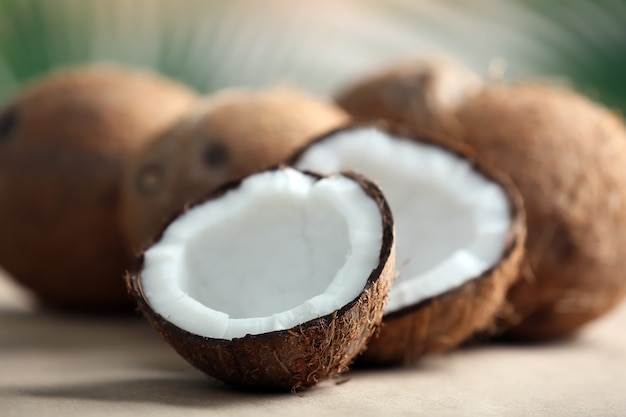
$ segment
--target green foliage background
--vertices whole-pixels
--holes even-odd
[[[488,56],[503,56],[511,62],[512,76],[564,77],[584,92],[612,107],[626,109],[626,2],[622,0],[563,0],[435,1],[384,0],[342,1],[341,10],[335,13],[330,2],[301,2],[325,6],[330,10],[309,24],[306,16],[312,9],[306,9],[292,23],[289,16],[263,25],[266,12],[288,7],[279,1],[222,1],[112,0],[0,0],[0,104],[30,80],[57,68],[104,60],[151,68],[206,92],[241,84],[258,85],[284,78],[309,89],[329,93],[359,72],[412,52],[421,53],[427,49],[421,41],[426,38],[440,49],[463,55],[462,60],[473,61],[475,67],[486,67]],[[379,21],[386,29],[368,31],[367,25]],[[311,33],[298,37],[298,30],[307,24]],[[315,43],[316,33],[320,34],[319,43]]]

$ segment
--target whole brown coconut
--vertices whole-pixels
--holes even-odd
[[[536,339],[562,337],[570,334],[586,323],[602,315],[621,301],[626,293],[626,258],[624,250],[626,244],[626,130],[620,117],[579,95],[566,89],[537,84],[493,85],[461,105],[456,115],[462,139],[474,147],[485,161],[508,172],[526,201],[528,230],[526,264],[523,270],[523,280],[513,287],[508,296],[515,314],[501,324],[504,328],[514,325],[507,333],[512,337]]]
[[[395,64],[390,69],[368,76],[341,92],[336,99],[338,104],[356,118],[367,120],[380,119],[409,121],[424,130],[436,129],[441,123],[446,114],[464,100],[479,91],[482,86],[482,79],[470,69],[449,57],[442,55],[434,57],[409,60]]]
[[[15,98],[0,111],[0,236],[0,264],[19,281],[34,291],[43,302],[56,307],[72,309],[116,309],[129,306],[130,301],[125,293],[122,276],[132,259],[124,244],[119,225],[119,185],[122,168],[130,154],[146,144],[182,114],[196,96],[187,88],[158,76],[114,67],[104,66],[63,71],[37,82]]]
[[[196,104],[179,123],[163,135],[133,161],[126,173],[123,186],[123,208],[122,223],[130,246],[135,250],[139,250],[151,240],[173,213],[177,212],[186,204],[208,193],[230,180],[237,179],[281,163],[312,138],[345,122],[348,118],[345,112],[326,100],[287,87],[276,87],[262,90],[251,90],[239,89],[220,92]]]

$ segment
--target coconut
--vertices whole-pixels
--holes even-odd
[[[224,91],[208,97],[193,108],[180,123],[167,132],[134,160],[125,175],[123,199],[123,215],[122,220],[129,244],[136,249],[140,249],[153,238],[170,216],[185,205],[225,183],[268,168],[282,162],[311,138],[333,128],[346,121],[348,117],[343,111],[327,101],[284,86],[259,90],[237,89]]]
[[[175,218],[140,258],[134,273],[127,276],[129,291],[134,295],[143,314],[182,357],[207,374],[234,385],[260,389],[293,389],[313,385],[346,370],[379,324],[394,274],[393,222],[390,210],[379,188],[361,176],[351,174],[323,177],[284,168],[265,171],[226,185]]]
[[[432,57],[413,59],[399,62],[384,70],[365,77],[338,94],[337,103],[355,118],[367,120],[385,119],[417,125],[423,130],[436,129],[441,125],[443,118],[460,103],[478,92],[482,86],[482,79],[470,69],[453,59],[444,55],[440,55]]]
[[[528,216],[528,236],[523,280],[514,286],[509,296],[515,313],[501,323],[502,330],[514,325],[508,332],[511,337],[534,339],[562,337],[572,333],[584,324],[608,311],[623,299],[626,292],[626,257],[623,249],[626,245],[626,130],[620,117],[595,103],[565,88],[536,83],[523,83],[515,85],[494,84],[460,106],[455,121],[463,140],[474,147],[486,162],[507,171],[523,195]]]
[[[155,75],[114,67],[103,66],[62,71],[38,81],[17,96],[0,111],[0,251],[0,264],[19,281],[34,291],[46,303],[61,308],[114,309],[132,305],[125,291],[122,278],[124,271],[132,265],[132,256],[125,246],[119,225],[119,185],[122,169],[130,154],[146,144],[182,114],[194,98],[194,94],[185,87]]]
[[[397,227],[396,277],[386,309],[379,337],[372,340],[362,358],[363,362],[373,364],[396,364],[411,363],[426,354],[452,349],[471,337],[475,332],[489,329],[504,302],[506,292],[518,276],[525,234],[522,200],[508,179],[476,161],[469,151],[438,137],[415,137],[401,131],[380,127],[353,126],[338,130],[314,142],[299,152],[292,160],[295,167],[325,173],[353,170],[371,178],[379,183],[393,211]]]

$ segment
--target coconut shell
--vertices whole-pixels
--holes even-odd
[[[366,342],[376,330],[382,318],[383,311],[394,276],[395,250],[392,213],[379,188],[368,180],[358,174],[345,174],[357,182],[376,203],[381,211],[383,226],[383,237],[378,266],[371,273],[361,294],[354,300],[331,314],[314,319],[290,329],[226,340],[198,336],[178,327],[154,311],[148,302],[142,288],[143,254],[139,257],[133,273],[127,274],[126,279],[128,290],[135,298],[142,313],[169,344],[192,365],[209,375],[236,386],[247,388],[267,390],[292,390],[317,384],[347,370],[350,363],[365,347]],[[205,201],[218,198],[227,191],[238,187],[239,181],[227,184],[210,195]]]
[[[476,333],[492,333],[499,316],[507,313],[506,296],[508,290],[518,279],[523,255],[526,232],[524,207],[521,196],[508,177],[479,161],[471,149],[440,134],[416,135],[403,128],[391,127],[383,122],[378,122],[377,128],[395,137],[440,147],[469,161],[477,172],[500,186],[507,195],[510,209],[510,224],[506,241],[499,262],[480,276],[475,277],[453,290],[385,315],[378,336],[371,339],[365,351],[358,359],[359,363],[369,365],[396,365],[413,363],[425,355],[450,350],[471,339]],[[297,166],[298,159],[311,147],[342,131],[363,126],[356,124],[335,131],[318,139],[297,153],[290,161]]]
[[[202,102],[197,103],[181,122],[166,133],[135,159],[127,171],[124,182],[122,223],[130,246],[138,250],[150,242],[169,217],[188,203],[197,199],[227,182],[263,170],[280,163],[313,137],[341,124],[349,118],[343,111],[330,102],[289,88],[278,87],[264,90],[228,90],[208,97]]]
[[[119,184],[123,166],[131,154],[147,143],[182,114],[196,96],[185,87],[155,75],[118,68],[101,66],[59,72],[36,82],[0,110],[0,246],[0,264],[17,280],[35,292],[43,302],[59,308],[99,310],[129,308],[131,304],[123,285],[123,274],[132,264],[132,256],[125,246],[119,225]]]
[[[523,195],[527,212],[528,234],[523,279],[511,289],[509,297],[514,313],[500,323],[502,329],[508,329],[507,336],[526,339],[541,339],[567,336],[585,324],[608,311],[623,299],[626,292],[626,257],[624,251],[626,244],[626,129],[620,116],[567,89],[547,85],[526,83],[517,85],[492,85],[458,109],[455,122],[463,140],[474,147],[484,161],[507,172]]]
[[[382,119],[408,123],[412,125],[418,125],[423,131],[437,128],[441,123],[441,119],[461,102],[479,91],[482,86],[481,78],[471,70],[460,63],[446,56],[439,56],[426,59],[417,59],[400,62],[383,71],[367,76],[338,94],[336,102],[356,119],[371,120]]]

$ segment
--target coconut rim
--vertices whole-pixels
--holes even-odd
[[[287,329],[273,331],[257,334],[247,334],[242,337],[235,337],[231,339],[224,339],[198,335],[178,326],[167,319],[153,309],[143,291],[142,280],[142,273],[144,265],[144,254],[147,249],[160,241],[169,225],[192,208],[219,198],[229,191],[238,188],[246,177],[231,181],[223,185],[212,192],[186,206],[171,216],[152,241],[136,258],[133,268],[124,275],[128,292],[136,301],[139,309],[160,331],[190,340],[202,340],[217,345],[227,345],[246,340],[251,341],[286,336],[296,329],[304,330],[315,327],[319,321],[329,322],[337,319],[353,308],[358,303],[362,301],[363,296],[376,282],[381,276],[384,268],[390,258],[395,241],[394,224],[393,217],[390,207],[381,190],[376,184],[359,173],[347,172],[324,176],[310,171],[301,170],[282,164],[269,168],[258,173],[274,171],[286,168],[290,168],[309,176],[313,177],[315,181],[339,175],[347,178],[357,183],[369,198],[373,199],[380,212],[382,224],[382,232],[381,247],[379,253],[379,261],[368,277],[363,288],[355,298],[340,308],[326,315],[314,317],[300,324]],[[385,303],[388,294],[385,294]]]
[[[478,158],[473,148],[467,144],[454,140],[448,135],[438,131],[430,130],[419,132],[402,123],[392,123],[384,119],[380,119],[374,122],[361,119],[357,119],[345,125],[333,129],[314,139],[298,150],[287,160],[287,164],[293,167],[308,149],[327,140],[340,133],[366,128],[372,128],[377,129],[397,140],[420,143],[433,146],[444,150],[468,162],[472,169],[491,182],[495,183],[504,191],[508,204],[510,221],[502,251],[496,262],[480,274],[467,280],[461,284],[446,291],[384,314],[383,320],[386,321],[395,319],[427,307],[439,298],[454,293],[464,286],[471,282],[487,279],[508,259],[514,254],[516,248],[525,243],[525,228],[526,214],[522,197],[511,179],[506,173],[492,168]]]

